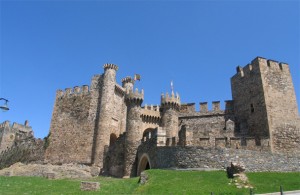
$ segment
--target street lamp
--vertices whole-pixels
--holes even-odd
[[[5,112],[6,111],[10,110],[9,109],[8,104],[7,106],[8,100],[4,98],[0,98],[0,102],[2,99],[4,102],[4,104],[2,105],[0,105],[0,109]]]

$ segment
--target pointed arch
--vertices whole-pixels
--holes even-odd
[[[144,153],[141,157],[138,165],[137,176],[140,176],[141,172],[148,169],[151,169],[151,165],[149,156],[147,155],[149,154]]]

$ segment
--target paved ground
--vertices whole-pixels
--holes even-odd
[[[300,195],[300,190],[295,190],[297,191],[288,191],[282,193],[285,195]],[[280,195],[280,192],[275,192],[277,193],[273,193],[261,194],[255,194],[258,195]]]

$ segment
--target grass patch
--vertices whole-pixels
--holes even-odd
[[[87,194],[91,195],[96,194],[153,194],[157,195],[162,194],[170,194],[174,195],[178,194],[182,195],[187,194],[209,194],[212,192],[216,195],[249,195],[249,189],[238,189],[233,185],[227,185],[231,181],[227,177],[225,171],[185,171],[157,170],[153,169],[148,171],[149,179],[146,184],[142,185],[138,183],[139,178],[121,179],[106,177],[99,177],[90,179],[90,181],[100,181],[100,191],[94,192],[80,191],[80,180],[63,179],[57,180],[50,180],[39,177],[19,177],[15,176],[11,177],[0,177],[0,194],[11,195],[39,195],[43,194],[52,195],[83,195]],[[279,191],[279,185],[283,186],[284,191],[296,190],[300,189],[300,172],[286,173],[277,173],[263,172],[261,173],[247,173],[251,185],[254,186],[254,193],[265,193]]]
[[[152,169],[147,171],[149,178],[148,182],[136,189],[135,193],[140,194],[173,194],[171,195],[180,194],[210,194],[212,191],[215,194],[247,194],[249,191],[249,189],[238,189],[233,185],[228,185],[230,179],[227,179],[226,172],[222,171],[183,171],[159,170]]]
[[[258,193],[279,192],[280,188],[280,184],[282,186],[284,191],[300,190],[300,172],[278,173],[280,172],[260,172],[258,173],[247,173],[248,178],[250,182],[254,187],[254,193]]]
[[[100,181],[100,191],[95,192],[83,191],[80,190],[80,180],[61,179],[59,180],[49,180],[44,178],[38,177],[21,177],[16,176],[12,177],[0,177],[0,194],[11,195],[39,195],[43,194],[52,195],[86,195],[84,194],[92,195],[101,193],[102,194],[132,194],[133,190],[138,187],[138,178],[125,179],[121,179],[105,177],[100,177],[92,179],[91,181]]]

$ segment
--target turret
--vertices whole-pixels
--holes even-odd
[[[114,93],[116,81],[116,71],[118,70],[118,66],[113,64],[106,64],[103,66],[104,70],[102,88],[101,98],[100,103],[100,109],[101,113],[98,120],[96,118],[97,123],[96,124],[95,132],[96,137],[95,142],[95,150],[93,156],[93,165],[94,167],[99,169],[99,172],[103,167],[103,162],[105,158],[105,148],[108,147],[110,138],[110,128],[114,107]]]
[[[162,125],[166,131],[167,142],[169,141],[167,140],[172,140],[172,145],[176,145],[176,140],[178,136],[178,114],[181,103],[180,102],[180,98],[178,94],[174,95],[174,93],[173,91],[170,97],[168,93],[165,94],[167,95],[162,94],[161,97],[161,106],[163,111],[162,116]]]
[[[142,127],[142,123],[141,112],[142,114],[141,105],[142,103],[144,98],[144,94],[143,89],[140,93],[137,89],[134,92],[131,90],[126,93],[125,102],[126,100],[127,110],[126,135],[125,142],[125,156],[124,173],[124,177],[136,176],[137,164],[136,159],[136,155],[137,149],[140,144],[142,137],[142,133],[141,129]]]
[[[128,76],[122,79],[122,87],[126,89],[125,90],[126,92],[133,91],[134,81],[130,76]]]

